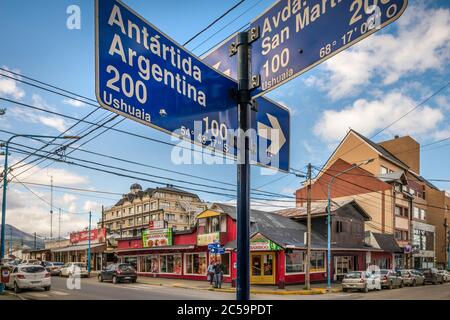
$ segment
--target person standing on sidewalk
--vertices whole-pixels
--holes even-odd
[[[208,280],[211,286],[212,285],[213,285],[214,280],[215,282],[214,276],[215,278],[215,268],[214,261],[210,261],[210,264],[208,265],[207,272],[208,276]]]
[[[215,286],[213,287],[221,289],[222,281],[223,267],[222,263],[218,261],[215,265],[214,267],[214,271],[215,275],[214,274]]]

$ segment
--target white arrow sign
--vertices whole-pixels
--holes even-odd
[[[271,143],[267,150],[270,154],[274,155],[278,154],[280,150],[286,142],[285,136],[280,126],[278,119],[270,114],[267,113],[267,116],[272,126],[270,127],[258,121],[258,135],[266,139],[271,141]]]

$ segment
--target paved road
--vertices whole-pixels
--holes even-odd
[[[28,300],[235,300],[235,294],[231,293],[225,293],[202,290],[194,290],[135,283],[121,283],[115,285],[109,282],[99,283],[96,278],[85,279],[81,279],[81,289],[69,290],[67,284],[68,278],[52,277],[52,289],[47,292],[42,289],[27,290],[18,295],[20,298]],[[282,296],[269,296],[260,295],[256,296],[252,296],[252,299],[282,299]]]
[[[167,287],[136,283],[135,284],[123,283],[114,285],[111,283],[100,283],[94,278],[81,280],[81,289],[71,290],[67,288],[67,279],[55,277],[52,280],[52,290],[48,292],[39,289],[23,292],[18,296],[23,299],[36,300],[116,300],[120,299],[127,300],[235,300],[235,294],[231,293],[225,293],[202,290],[194,290],[179,288]],[[253,295],[252,300],[274,300],[278,299],[297,300],[378,300],[386,299],[391,300],[411,300],[415,299],[422,300],[430,299],[439,300],[450,300],[450,283],[442,285],[429,285],[422,287],[408,288],[389,290],[385,290],[378,292],[371,292],[367,294],[355,292],[347,293],[338,293],[323,295],[304,296],[292,295]]]

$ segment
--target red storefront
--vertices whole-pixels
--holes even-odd
[[[236,218],[235,207],[220,204],[216,204],[210,210],[206,210],[197,217],[198,222],[196,228],[192,230],[171,232],[163,228],[157,236],[153,231],[141,237],[119,239],[116,252],[122,261],[134,264],[137,268],[139,275],[143,276],[188,279],[207,281],[206,269],[211,260],[220,259],[224,267],[224,282],[233,282],[236,278]],[[251,280],[252,284],[273,284],[282,287],[286,284],[303,283],[305,279],[305,264],[306,248],[303,242],[306,227],[300,223],[273,213],[252,210],[251,219],[251,254],[250,258]],[[312,233],[311,281],[326,281],[326,240],[323,236]],[[361,270],[366,268],[366,252],[371,249],[353,248],[332,248],[332,262],[338,257],[348,257],[354,270]],[[209,253],[207,246],[217,240],[225,249],[225,254],[218,256]]]

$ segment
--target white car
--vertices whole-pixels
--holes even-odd
[[[22,264],[16,267],[15,267],[10,275],[9,281],[6,285],[7,288],[14,289],[15,293],[20,293],[22,289],[43,288],[48,292],[51,288],[51,278],[50,274],[44,267],[37,265],[24,265]]]
[[[80,262],[69,262],[64,265],[60,270],[60,276],[63,277],[71,277],[73,276],[88,277],[89,275],[88,271],[85,264]]]
[[[438,273],[442,274],[443,278],[443,281],[446,282],[450,282],[450,272],[445,270],[438,270]]]
[[[35,259],[27,259],[29,260],[25,260],[21,262],[21,264],[28,265],[41,265],[41,262],[39,260]]]
[[[368,271],[353,271],[355,272],[350,272],[345,275],[342,281],[342,288],[344,292],[354,289],[359,290],[366,293],[371,290],[381,290],[381,282],[379,274],[367,272]]]

